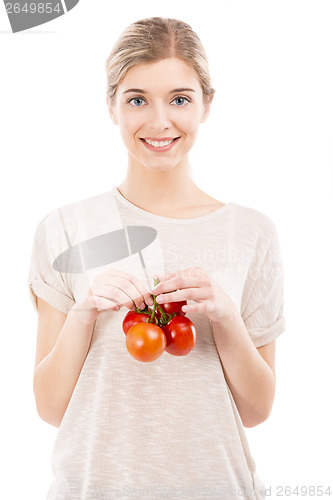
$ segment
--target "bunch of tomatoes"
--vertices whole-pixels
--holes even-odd
[[[176,356],[183,356],[188,354],[194,348],[196,341],[196,330],[192,321],[186,317],[186,313],[182,310],[182,306],[188,303],[185,301],[157,304],[156,300],[156,296],[152,295],[155,304],[150,309],[147,305],[143,311],[136,307],[135,311],[129,311],[124,318],[122,325],[123,330],[126,336],[126,346],[129,353],[134,359],[143,362],[150,362],[155,360],[161,356],[164,351]],[[154,285],[158,284],[158,280],[154,280]]]

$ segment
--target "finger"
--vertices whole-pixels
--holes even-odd
[[[142,300],[140,304],[140,305],[145,302],[150,298],[151,300],[151,292],[143,285],[139,279],[132,275],[128,275],[128,278],[129,282],[133,284],[137,291],[141,296]]]
[[[157,303],[162,304],[160,303],[165,303],[181,301],[189,300],[198,301],[208,300],[211,296],[211,291],[209,287],[201,287],[199,288],[186,288],[168,293],[164,293],[157,296],[156,299]]]
[[[205,302],[202,302],[194,304],[189,304],[185,306],[182,306],[182,310],[187,313],[193,312],[197,312],[199,313],[203,312],[207,312],[207,301],[203,301]]]
[[[104,284],[109,286],[118,288],[124,292],[132,301],[132,305],[136,307],[140,307],[151,294],[148,290],[144,288],[140,281],[135,277],[125,273],[119,273],[117,272],[114,274],[110,272],[104,276]]]
[[[113,310],[118,311],[121,307],[120,305],[115,303],[114,301],[98,296],[94,296],[95,305],[97,310],[99,311],[108,310]]]
[[[121,307],[125,306],[130,309],[134,305],[136,306],[131,297],[127,295],[124,291],[117,287],[106,284],[101,285],[95,285],[92,289],[93,296],[97,298],[99,297],[107,300]]]
[[[173,274],[169,279],[165,279],[157,285],[151,290],[154,295],[157,295],[161,293],[165,293],[173,291],[178,289],[189,288],[201,287],[206,286],[210,283],[208,277],[197,274],[191,273],[187,275],[183,274]]]
[[[134,286],[137,291],[137,293],[141,295],[141,301],[139,307],[143,304],[146,303],[152,305],[153,301],[151,296],[151,292],[141,283],[141,281],[134,276],[128,274],[129,278],[129,282]],[[135,303],[137,304],[137,300]]]
[[[155,279],[156,277],[159,282],[164,281],[167,279],[169,279],[171,277],[175,277],[176,275],[175,271],[174,273],[164,274],[166,275],[159,274],[155,274],[153,278]]]
[[[140,292],[128,279],[118,276],[108,276],[106,280],[105,285],[112,288],[116,288],[119,290],[130,299],[132,303],[131,305],[136,307],[140,307],[143,302],[143,298]],[[127,300],[126,305],[127,307]]]

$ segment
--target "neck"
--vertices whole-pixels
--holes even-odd
[[[171,212],[181,208],[195,205],[199,198],[202,192],[195,184],[190,175],[190,166],[187,160],[180,163],[168,171],[162,171],[150,170],[141,164],[129,160],[127,174],[125,178],[118,188],[122,195],[134,204],[145,210],[155,213],[159,212],[161,214]]]

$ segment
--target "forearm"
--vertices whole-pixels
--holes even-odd
[[[33,386],[37,410],[40,417],[52,425],[58,427],[60,424],[73,392],[89,350],[94,324],[85,325],[78,321],[78,313],[70,311],[54,347],[50,352],[37,366],[34,373]]]
[[[236,312],[233,316],[228,318],[222,323],[216,323],[212,322],[213,333],[218,352],[221,360],[225,377],[231,391],[244,426],[251,427],[257,425],[268,418],[273,404],[275,392],[275,377],[271,368],[261,356],[254,345],[249,335],[245,325],[240,315]]]

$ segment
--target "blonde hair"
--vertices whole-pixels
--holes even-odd
[[[207,56],[199,38],[188,24],[176,19],[156,17],[151,17],[133,23],[125,29],[116,42],[106,62],[107,88],[107,93],[110,103],[114,100],[118,86],[130,68],[141,63],[150,63],[171,57],[176,57],[186,62],[196,71],[202,87],[204,97],[211,101],[216,90],[211,85]]]

